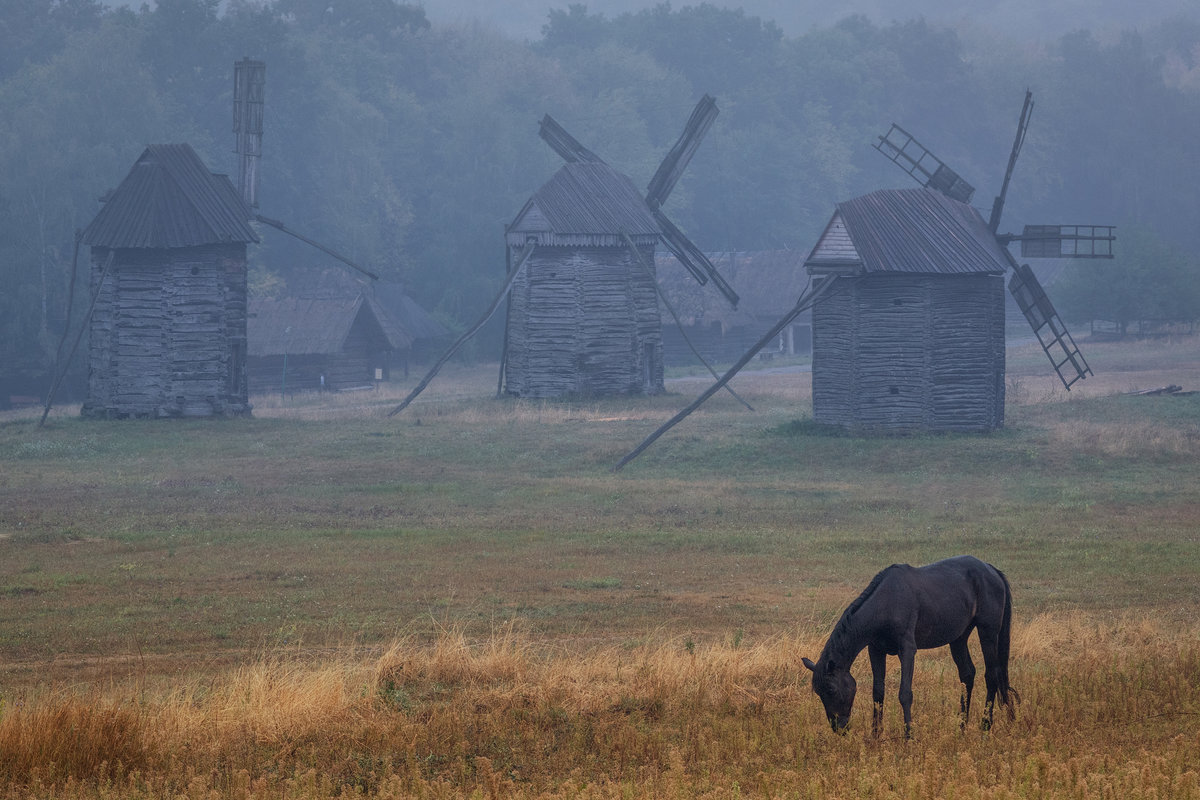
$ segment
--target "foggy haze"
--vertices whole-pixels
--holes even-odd
[[[923,17],[928,21],[969,33],[993,31],[1011,39],[1042,42],[1075,30],[1087,29],[1099,35],[1115,30],[1151,26],[1178,15],[1195,19],[1200,15],[1197,5],[1189,0],[1145,0],[1135,3],[1124,0],[999,0],[987,3],[964,3],[959,0],[848,0],[832,3],[815,0],[746,0],[742,2],[716,2],[711,5],[734,9],[774,22],[788,35],[799,35],[815,27],[826,27],[848,16],[861,13],[877,25]],[[545,0],[515,0],[501,4],[485,0],[428,0],[423,4],[430,20],[448,22],[482,21],[509,35],[532,40],[540,37],[549,8],[565,9],[570,3]],[[585,3],[589,13],[611,16],[652,8],[661,4],[655,0],[595,0]],[[684,1],[669,4],[676,9],[701,3]]]

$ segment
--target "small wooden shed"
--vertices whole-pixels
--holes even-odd
[[[276,299],[256,299],[250,302],[248,326],[250,387],[253,392],[315,390],[339,391],[373,385],[376,380],[388,380],[394,364],[402,366],[413,340],[403,326],[390,315],[375,298],[359,293],[353,296],[295,297]]]
[[[96,301],[90,324],[88,397],[81,409],[84,416],[121,417],[228,416],[249,414],[246,369],[247,244],[259,240],[248,221],[254,216],[227,176],[211,172],[187,143],[148,146],[84,232],[81,241],[91,247],[91,285]]]
[[[662,330],[654,274],[654,254],[661,230],[641,193],[628,177],[602,162],[572,162],[566,164],[531,197],[505,232],[510,265],[532,243],[536,248],[511,288],[506,335],[504,389],[514,396],[541,398],[569,395],[656,394],[663,390]],[[621,234],[626,234],[642,254],[639,260]]]
[[[1005,387],[1005,299],[1003,279],[1008,258],[976,209],[930,188],[879,191],[839,204],[804,266],[814,278],[836,281],[813,308],[813,412],[815,421],[862,431],[989,431],[1003,426]]]

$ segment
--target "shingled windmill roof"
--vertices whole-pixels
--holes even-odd
[[[510,233],[544,232],[562,236],[600,236],[619,237],[613,244],[620,244],[619,235],[622,231],[633,237],[659,235],[660,229],[642,195],[628,177],[602,162],[575,162],[566,164],[533,194],[509,228]]]
[[[1003,273],[1009,265],[1008,256],[976,209],[931,188],[880,190],[839,204],[806,264],[813,271],[832,268],[855,268],[860,272],[961,273]]]
[[[188,144],[149,145],[83,233],[83,242],[91,246],[118,248],[174,248],[216,244],[260,241],[248,223],[253,216],[227,176],[211,172]]]

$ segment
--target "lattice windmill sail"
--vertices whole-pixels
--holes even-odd
[[[1012,269],[1008,287],[1066,389],[1093,373],[1030,266],[1017,261],[1007,246],[1014,242],[1021,242],[1021,258],[1112,258],[1115,226],[1098,225],[1025,225],[1021,234],[999,233],[999,225],[1013,171],[1025,138],[1034,105],[1032,93],[1027,91],[1001,190],[994,200],[988,224],[991,231],[1001,245]],[[876,148],[917,181],[958,201],[969,202],[975,189],[900,126],[893,124],[887,133],[880,137]]]

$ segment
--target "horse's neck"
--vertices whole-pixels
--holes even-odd
[[[825,657],[833,659],[837,663],[848,668],[868,644],[868,637],[852,614],[849,618],[841,620],[828,640],[825,650]]]

